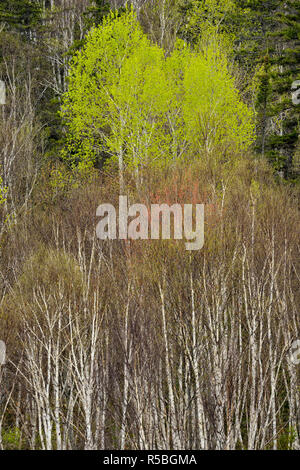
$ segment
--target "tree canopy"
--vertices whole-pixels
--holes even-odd
[[[242,100],[228,69],[226,54],[216,48],[216,43],[207,45],[205,50],[194,50],[179,39],[173,51],[168,56],[160,46],[151,42],[144,33],[133,11],[128,10],[120,16],[113,13],[105,19],[101,26],[93,28],[88,35],[85,47],[77,53],[71,65],[68,90],[63,101],[63,114],[68,130],[68,146],[64,157],[77,165],[91,165],[104,154],[110,159],[118,158],[120,171],[126,163],[137,169],[146,165],[163,166],[182,157],[183,153],[190,158],[200,158],[203,151],[210,153],[217,148],[224,148],[224,156],[235,149],[246,150],[253,140],[254,122],[253,112]]]

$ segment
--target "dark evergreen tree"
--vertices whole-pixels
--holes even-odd
[[[39,1],[25,0],[1,0],[0,7],[0,22],[4,23],[8,28],[16,30],[22,33],[28,34],[31,28],[35,27],[40,22],[41,16],[41,6]]]
[[[267,155],[277,169],[283,172],[286,178],[296,176],[295,173],[294,157],[299,137],[299,105],[293,104],[291,94],[292,84],[298,79],[300,79],[300,1],[296,0],[288,0],[282,3],[276,14],[277,26],[276,30],[269,33],[272,46],[270,53],[271,71],[270,75],[271,91],[271,100],[269,113],[271,125],[271,129],[267,144]]]
[[[249,81],[253,80],[255,74],[258,81],[258,88],[256,104],[257,117],[255,150],[261,155],[267,157],[272,164],[276,172],[288,178],[293,178],[297,173],[294,160],[294,156],[299,146],[299,105],[294,105],[291,96],[291,89],[293,82],[300,78],[300,52],[299,48],[300,30],[300,0],[235,0],[236,7],[226,14],[222,20],[220,31],[231,33],[235,35],[235,46],[233,59],[238,66],[244,70],[244,74],[249,77]],[[201,28],[197,29],[195,23],[189,28],[189,17],[196,2],[188,0],[181,5],[181,11],[185,20],[180,33],[183,38],[192,44],[196,43],[201,33]],[[220,19],[216,16],[216,23]]]

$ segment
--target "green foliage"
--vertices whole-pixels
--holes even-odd
[[[74,167],[85,168],[91,166],[104,154],[110,159],[117,159],[136,169],[149,165],[165,166],[185,153],[189,155],[201,154],[202,149],[212,153],[215,147],[223,147],[227,149],[247,149],[253,138],[253,124],[252,113],[241,100],[228,71],[228,65],[225,54],[213,44],[207,44],[205,50],[193,51],[183,41],[178,41],[174,51],[167,59],[163,49],[151,43],[142,30],[133,11],[127,11],[121,17],[114,13],[104,19],[102,26],[92,29],[87,38],[86,46],[74,58],[70,72],[69,89],[65,96],[62,111],[68,130],[68,144],[63,155]]]
[[[299,139],[299,110],[292,104],[291,95],[291,84],[299,78],[299,24],[300,4],[298,0],[225,0],[219,1],[213,0],[183,2],[184,25],[181,29],[181,34],[194,46],[218,39],[224,50],[230,51],[230,41],[234,42],[231,57],[239,67],[237,73],[244,73],[248,78],[248,83],[258,82],[255,108],[257,112],[256,125],[256,139],[255,148],[258,153],[267,157],[276,171],[288,178],[293,178],[296,170],[296,151]],[[240,87],[246,90],[247,80],[243,79]]]
[[[5,203],[6,200],[7,188],[3,186],[3,181],[0,175],[0,206]]]
[[[270,72],[270,79],[272,90],[272,98],[269,108],[269,114],[272,121],[273,125],[267,145],[268,155],[273,164],[277,165],[279,170],[283,171],[286,178],[293,177],[296,150],[299,139],[299,106],[293,105],[291,97],[291,87],[293,82],[299,78],[300,70],[300,54],[299,50],[300,40],[300,1],[291,1],[281,2],[280,8],[276,13],[277,27],[269,33],[270,40],[273,44],[270,56],[271,69]]]
[[[41,9],[39,3],[35,1],[29,0],[1,0],[0,9],[0,22],[2,22],[11,28],[15,29],[20,32],[27,32],[34,26],[38,24],[41,18]]]
[[[2,438],[3,448],[6,450],[16,450],[20,449],[20,443],[22,446],[22,441],[21,432],[19,428],[15,427],[8,430],[3,430],[2,434]]]
[[[192,54],[186,65],[184,77],[185,98],[184,103],[184,116],[188,135],[191,141],[196,143],[199,149],[204,145],[207,151],[212,151],[216,145],[227,148],[236,146],[239,150],[246,149],[252,141],[252,117],[251,112],[240,100],[232,78],[228,72],[226,61],[222,63],[211,47],[204,56],[200,54]]]
[[[181,6],[181,10],[185,12],[186,18],[184,26],[181,30],[181,36],[193,45],[197,44],[204,48],[206,44],[212,44],[216,41],[219,48],[224,52],[232,51],[232,44],[234,37],[234,31],[230,20],[236,12],[236,6],[234,0],[206,0],[199,2],[198,0],[194,0],[186,4]]]
[[[293,450],[293,445],[297,438],[297,431],[295,428],[291,427],[279,434],[278,443],[278,449],[281,450]]]
[[[106,0],[94,0],[93,3],[87,11],[87,17],[88,15],[87,21],[89,25],[94,24],[99,25],[102,21],[104,16],[108,14],[110,10],[109,6],[109,2]]]

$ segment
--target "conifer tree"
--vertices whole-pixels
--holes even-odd
[[[189,42],[194,45],[200,40],[203,33],[203,24],[207,23],[214,26],[220,34],[233,35],[235,44],[232,60],[244,71],[244,75],[249,77],[249,84],[256,82],[256,139],[254,147],[257,153],[268,158],[276,172],[287,178],[296,177],[295,155],[299,144],[299,106],[293,104],[291,97],[291,89],[293,82],[300,78],[300,54],[299,50],[300,12],[300,0],[240,0],[216,2],[215,0],[190,0],[183,2],[181,9],[185,18],[184,24],[181,30],[181,35]],[[241,86],[247,87],[247,82]]]
[[[293,104],[291,96],[291,89],[293,82],[300,78],[300,2],[297,0],[289,0],[281,3],[276,15],[277,23],[277,27],[274,32],[270,32],[272,47],[270,52],[271,72],[270,76],[271,88],[272,93],[270,107],[271,132],[267,144],[267,153],[269,158],[277,169],[281,170],[286,178],[295,176],[293,161],[299,137],[299,106]]]
[[[24,33],[28,33],[30,29],[38,24],[41,18],[41,6],[39,1],[27,0],[1,0],[0,9],[0,23],[4,23],[9,29],[13,29],[19,32]]]

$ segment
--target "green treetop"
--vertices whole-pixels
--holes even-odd
[[[212,155],[217,148],[228,156],[235,149],[246,149],[253,140],[253,117],[251,111],[241,100],[228,69],[226,55],[215,49],[215,45],[208,44],[204,51],[193,51],[182,41],[178,41],[174,51],[167,58],[164,50],[151,42],[143,32],[133,12],[128,10],[121,16],[111,13],[99,27],[92,29],[87,38],[86,45],[74,58],[70,72],[69,89],[65,96],[62,111],[68,130],[68,144],[64,155],[72,164],[83,168],[92,165],[104,154],[111,159],[118,159],[121,175],[125,166],[132,166],[138,174],[139,169],[149,165],[164,166],[179,158],[201,156],[202,151]]]

